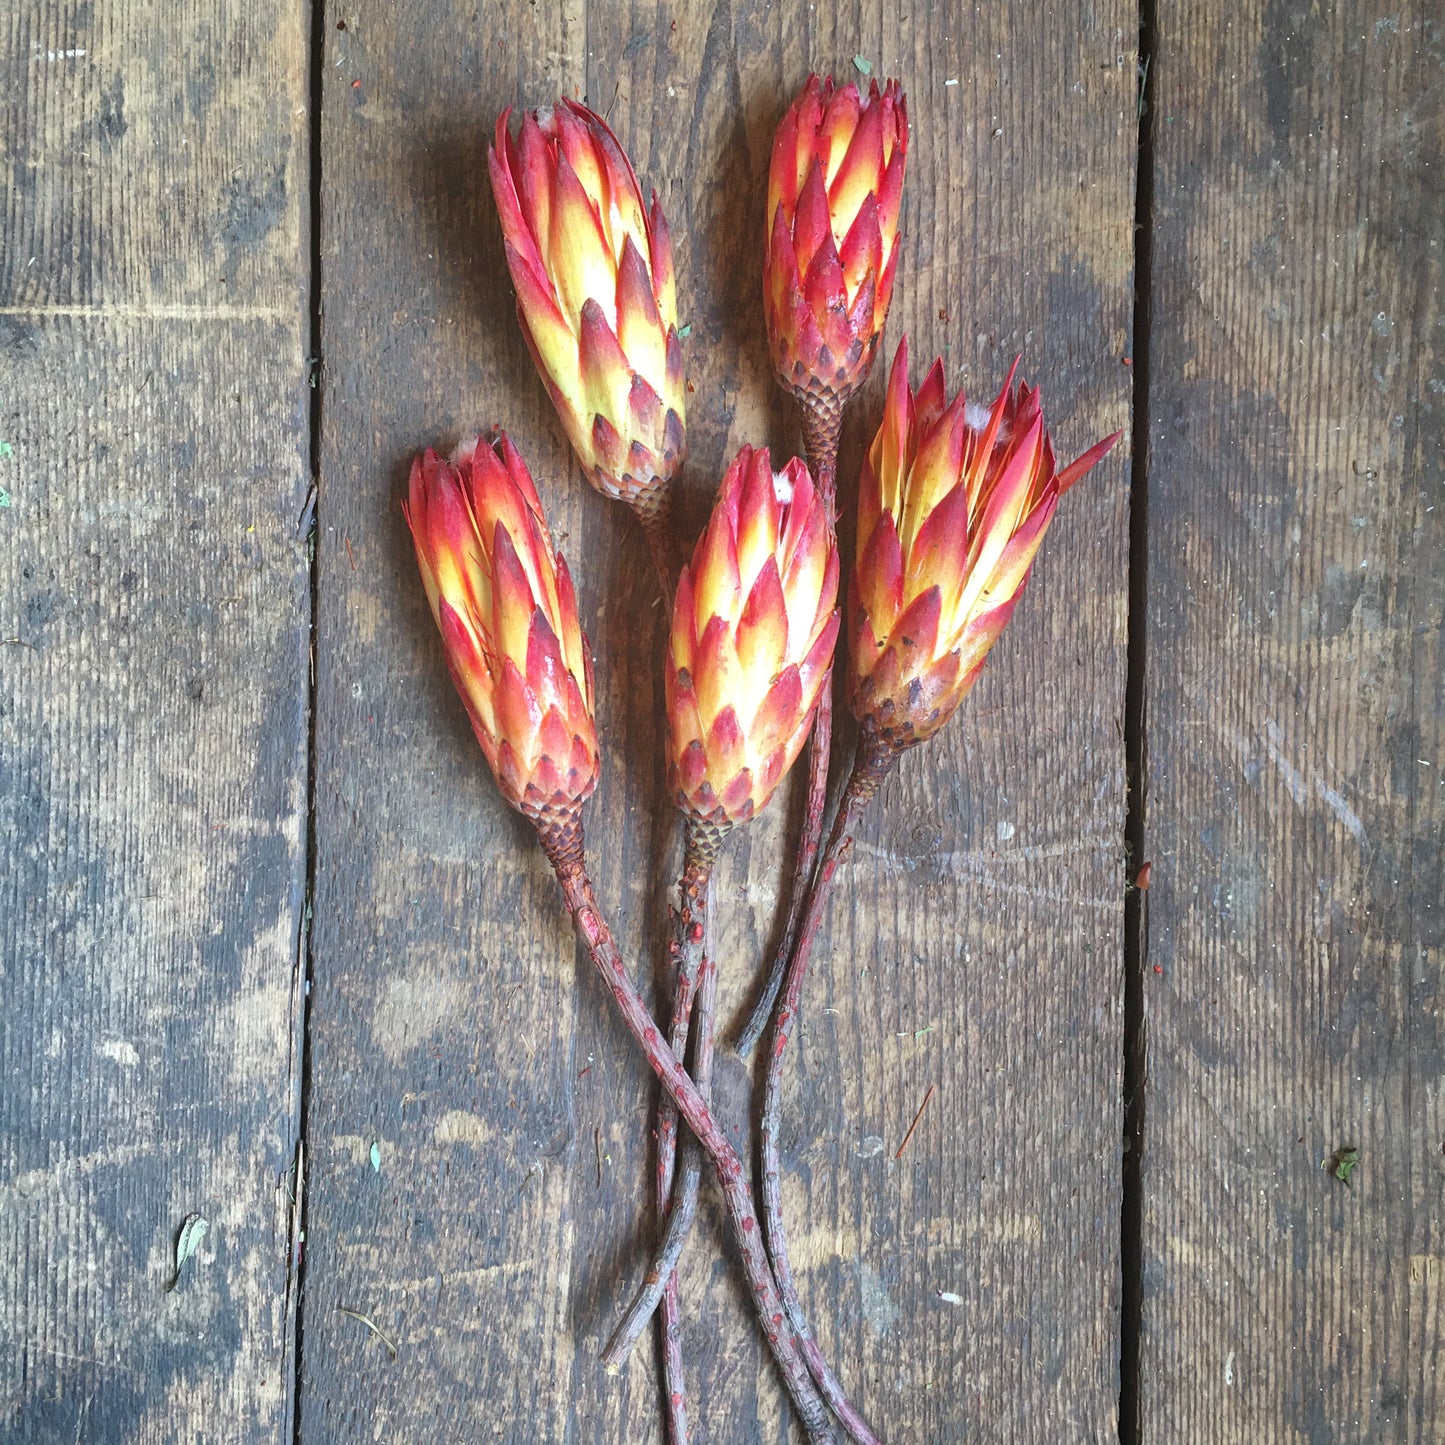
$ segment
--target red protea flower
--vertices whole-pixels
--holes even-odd
[[[498,451],[481,438],[460,448],[449,464],[430,448],[413,461],[406,511],[427,596],[440,629],[449,668],[483,750],[507,801],[540,825],[562,815],[573,815],[597,784],[599,757],[592,710],[593,686],[590,650],[579,624],[576,597],[566,563],[553,544],[531,476],[508,436],[501,432]]]
[[[897,81],[888,81],[881,92],[875,79],[864,97],[853,82],[840,87],[813,74],[778,126],[773,145],[769,183],[764,298],[773,363],[784,386],[798,396],[846,399],[868,373],[886,319],[900,244],[898,224],[908,140],[906,101]]]
[[[666,671],[669,783],[681,808],[697,820],[725,825],[745,821],[764,807],[803,744],[836,641],[838,561],[823,503],[804,464],[796,458],[774,475],[767,450],[743,446],[726,474],[709,523],[678,583]]]
[[[509,134],[510,109],[499,117],[488,165],[524,337],[585,472],[597,489],[632,506],[649,526],[665,511],[667,484],[685,456],[685,381],[676,322],[675,280],[668,229],[655,193],[650,208],[645,207],[636,174],[608,125],[586,107],[566,99],[524,115],[518,137]]]
[[[919,393],[909,391],[906,338],[898,349],[889,382],[883,421],[863,466],[859,491],[856,564],[849,588],[850,702],[859,719],[884,746],[896,751],[927,738],[947,721],[973,683],[1019,599],[1059,497],[1113,446],[1118,432],[1058,471],[1036,388],[1013,384],[1013,369],[991,411],[967,405],[962,391],[947,405],[942,361],[936,361]]]

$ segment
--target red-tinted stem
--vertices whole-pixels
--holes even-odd
[[[560,827],[547,819],[537,831],[556,873],[579,938],[608,987],[621,1016],[653,1070],[711,1159],[726,1201],[749,1284],[765,1334],[810,1445],[837,1445],[837,1436],[802,1358],[767,1257],[742,1161],[728,1141],[695,1084],[665,1042],[657,1024],[638,995],[599,906],[583,862],[581,818],[572,813]]]
[[[675,1271],[695,1218],[702,1163],[701,1149],[690,1132],[680,1139],[678,1165],[665,1229],[641,1285],[602,1353],[601,1360],[610,1369],[617,1369],[625,1360],[660,1302],[676,1285]],[[696,993],[696,1026],[692,1075],[705,1099],[709,1096],[715,1045],[716,960],[707,952],[701,962]]]
[[[677,975],[671,1041],[674,1057],[685,1062],[694,990],[706,965],[710,881],[722,834],[718,829],[689,818],[685,836],[684,868],[679,885],[680,896],[673,945]],[[689,1445],[685,1374],[681,1343],[681,1308],[676,1273],[670,1270],[664,1278],[660,1326],[664,1367],[664,1403],[671,1445]],[[672,1206],[678,1129],[676,1105],[664,1092],[658,1104],[657,1209],[659,1221],[665,1230]],[[710,1099],[711,1053],[709,1048],[705,1075],[695,1066],[691,1073],[704,1100]],[[695,1177],[691,1186],[694,1209],[697,1185]]]
[[[680,1142],[680,1157],[668,1221],[670,1237],[673,1218],[679,1221],[673,1255],[666,1267],[662,1317],[665,1338],[677,1331],[678,1283],[676,1268],[696,1213],[701,1174],[701,1146],[689,1132]],[[717,970],[715,959],[709,954],[701,961],[697,994],[696,1038],[692,1074],[702,1096],[709,1100],[712,1071]],[[688,1445],[684,1435],[678,1438],[678,1445]]]
[[[767,1060],[760,1130],[764,1219],[770,1257],[800,1347],[822,1394],[858,1445],[877,1445],[876,1437],[852,1405],[814,1341],[793,1281],[782,1214],[779,1132],[783,1058],[796,1020],[812,948],[836,871],[852,839],[857,820],[880,787],[896,756],[865,731],[860,748],[799,926],[796,947],[788,967],[778,1011],[774,1019],[773,1040]]]
[[[781,989],[803,908],[807,899],[823,835],[831,754],[832,722],[832,674],[830,669],[821,686],[809,747],[809,770],[805,818],[797,855],[787,922],[760,996],[735,1048],[746,1059],[764,1032]],[[842,405],[839,401],[804,403],[804,433],[808,464],[821,496],[826,500],[829,526],[836,533],[836,464],[841,425]]]

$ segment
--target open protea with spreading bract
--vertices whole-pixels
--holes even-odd
[[[896,751],[927,738],[947,721],[978,675],[989,651],[1013,612],[1061,494],[1104,456],[1119,434],[1106,438],[1064,469],[1057,469],[1037,390],[1009,377],[991,410],[968,406],[962,392],[947,403],[942,362],[936,361],[917,395],[909,389],[906,338],[898,349],[889,382],[884,418],[863,466],[859,490],[856,563],[849,587],[850,702],[860,721],[886,746]]]
[[[855,83],[841,86],[813,75],[776,129],[769,180],[764,295],[772,358],[782,384],[796,395],[846,398],[867,375],[886,319],[900,245],[898,224],[908,140],[906,101],[897,82],[889,80],[881,91],[875,79],[864,96]]]
[[[838,561],[824,505],[804,464],[796,458],[775,475],[767,450],[744,445],[728,470],[709,523],[678,583],[666,670],[669,782],[680,807],[697,820],[720,824],[744,822],[764,807],[805,741],[820,688],[829,668],[837,632]]]
[[[477,737],[507,801],[537,823],[575,812],[596,787],[599,759],[592,709],[592,664],[568,568],[553,544],[529,470],[504,432],[496,449],[479,439],[460,448],[449,463],[429,448],[413,462],[405,511],[428,599],[442,635],[447,661]]]
[[[649,526],[666,510],[666,486],[685,456],[685,381],[676,322],[675,280],[668,229],[656,195],[646,208],[635,172],[606,122],[585,107],[566,100],[525,114],[516,138],[509,131],[510,109],[499,117],[488,163],[524,336],[586,475],[602,493],[629,503]]]

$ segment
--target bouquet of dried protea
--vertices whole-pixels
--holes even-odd
[[[846,603],[846,698],[859,723],[858,744],[824,841],[830,764],[831,671],[839,632],[836,470],[842,411],[870,371],[884,327],[900,254],[899,214],[908,140],[906,103],[898,83],[840,86],[813,76],[783,118],[773,146],[762,265],[764,314],[778,380],[801,404],[805,455],[776,468],[766,449],[743,446],[723,477],[709,522],[679,574],[674,571],[669,488],[686,455],[684,375],[669,232],[656,196],[646,205],[635,172],[603,119],[568,99],[524,115],[515,135],[504,111],[488,159],[522,331],[583,471],[599,492],[627,503],[644,527],[672,615],[665,662],[667,779],[682,821],[683,861],[670,944],[671,997],[665,1026],[638,995],[587,873],[582,810],[599,777],[592,665],[573,586],[527,466],[505,432],[467,443],[446,460],[430,449],[414,461],[405,512],[452,676],[504,798],[534,825],[579,936],[660,1083],[655,1180],[659,1227],[655,1256],[602,1356],[616,1369],[655,1312],[660,1317],[668,1439],[686,1445],[689,1421],[675,1268],[692,1225],[704,1156],[717,1176],[760,1325],[809,1441],[876,1441],[815,1344],[793,1283],[781,1210],[778,1130],[782,1069],[824,903],[859,816],[901,754],[932,736],[960,705],[1017,603],[1061,495],[1110,449],[1112,436],[1059,469],[1035,390],[1009,376],[989,408],[948,397],[940,360],[913,391],[905,340],[897,347],[880,424],[862,467]],[[727,837],[763,809],[811,736],[806,818],[796,857],[782,944],[761,977],[758,1008],[736,1046],[744,1055],[769,1027],[759,1144],[760,1211],[744,1163],[710,1109],[717,965],[709,946],[710,876]]]

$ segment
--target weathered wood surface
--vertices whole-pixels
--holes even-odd
[[[991,396],[1016,350],[1043,385],[1061,447],[1071,452],[1127,420],[1137,15],[1124,4],[1061,7],[1041,38],[1032,6],[891,6],[507,4],[480,9],[390,4],[327,13],[322,145],[323,425],[319,591],[316,966],[310,1033],[308,1230],[300,1407],[303,1439],[651,1440],[660,1431],[652,1349],[610,1381],[594,1361],[647,1249],[648,1081],[575,952],[535,843],[497,798],[446,677],[397,503],[414,449],[503,421],[528,457],[575,571],[597,659],[606,778],[587,814],[599,889],[647,977],[673,824],[659,798],[659,629],[645,549],[625,518],[581,483],[518,335],[485,173],[485,147],[498,110],[580,93],[609,115],[673,222],[692,380],[687,522],[696,527],[726,459],[743,439],[795,446],[795,420],[770,383],[758,302],[763,198],[771,127],[811,67],[849,71],[857,53],[908,83],[914,132],[903,263],[888,347],[907,328],[919,361],[944,351],[953,377]],[[786,1197],[804,1294],[822,1339],[860,1403],[893,1440],[1107,1440],[1117,1396],[1126,459],[1117,456],[1070,500],[1015,623],[960,722],[931,750],[906,760],[864,838],[824,947],[789,1100]],[[715,1207],[684,1269],[699,1442],[787,1439],[779,1386],[750,1324]],[[775,923],[786,810],[781,804],[731,845],[717,891],[725,1013],[736,1015]],[[747,1073],[725,1060],[720,1088],[729,1120],[747,1126]],[[851,422],[843,476],[851,480],[882,376]],[[903,1159],[892,1157],[928,1086],[937,1092]],[[396,1344],[395,1362],[362,1323],[338,1310],[364,1311]]]
[[[299,1127],[296,969],[306,846],[307,554],[297,523],[307,486],[305,34],[301,6],[269,0],[208,7],[204,19],[175,5],[66,5],[20,0],[0,20],[1,152],[7,190],[0,260],[0,942],[0,1438],[21,1443],[289,1440],[294,1375],[288,1173]],[[191,1211],[208,1217],[211,1231],[178,1288],[167,1294],[178,1229]]]
[[[1144,1181],[1143,1439],[1148,1442],[1445,1441],[1445,1120],[1441,956],[1445,685],[1440,645],[1445,588],[1445,361],[1440,285],[1445,72],[1439,9],[1429,4],[1241,7],[1226,26],[1197,6],[1163,4],[1152,83],[1157,156],[1151,361],[1148,849],[1153,855],[1147,995],[1149,1060]],[[1321,1167],[1346,1145],[1359,1151],[1349,1188]]]

